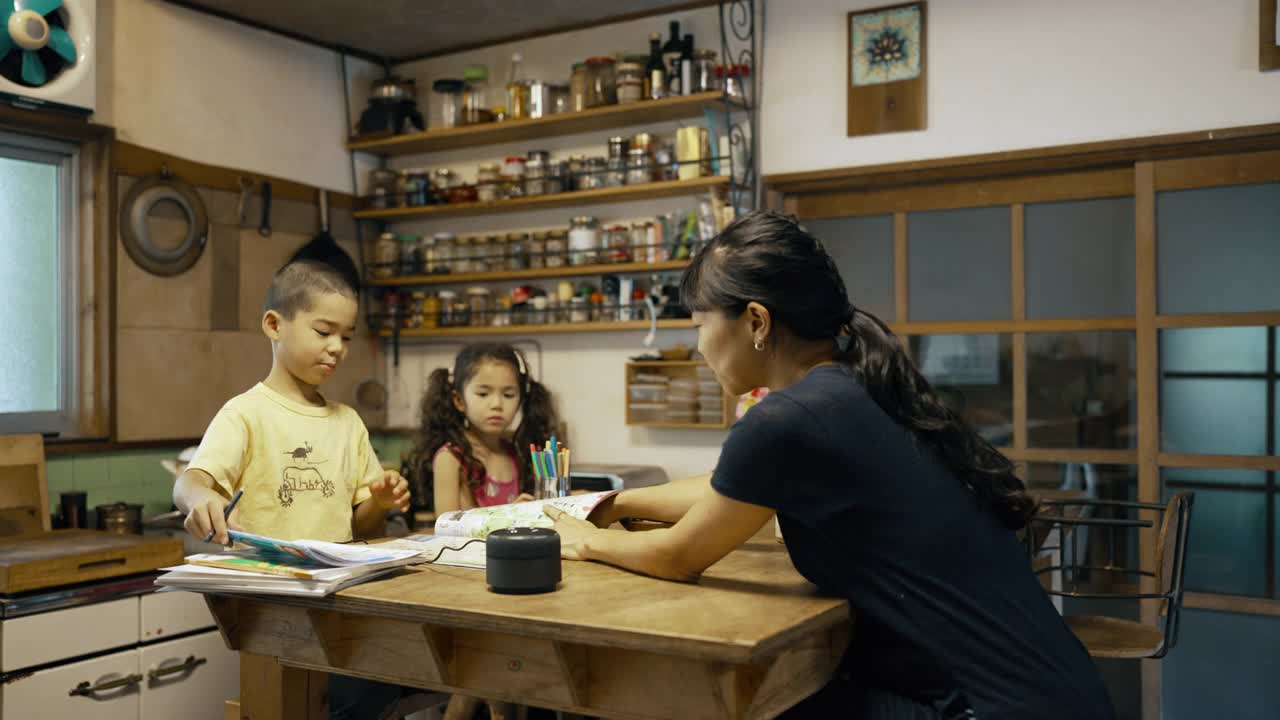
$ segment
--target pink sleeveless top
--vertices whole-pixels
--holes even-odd
[[[508,504],[515,502],[519,494],[519,469],[514,446],[507,442],[503,443],[513,467],[513,479],[508,482],[502,482],[495,479],[487,471],[481,485],[472,489],[472,495],[477,507],[484,507]],[[440,448],[435,455],[447,451],[451,453],[461,462],[461,450],[452,445],[445,445]]]

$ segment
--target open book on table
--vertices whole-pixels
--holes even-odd
[[[408,560],[414,557],[414,553],[385,547],[381,545],[343,544],[312,540],[295,540],[289,541],[233,530],[229,530],[229,535],[232,540],[272,558],[331,567],[351,567],[385,563],[398,560]]]

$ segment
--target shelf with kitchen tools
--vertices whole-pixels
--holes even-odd
[[[372,287],[411,287],[422,286],[564,278],[597,275],[658,273],[683,270],[689,264],[687,259],[653,262],[632,262],[605,264],[567,265],[558,267],[478,272],[421,274],[370,278],[367,284]]]
[[[391,157],[547,138],[683,119],[701,117],[706,110],[746,110],[745,103],[718,90],[689,95],[617,105],[609,105],[537,118],[513,120],[430,130],[375,139],[351,138],[347,145],[349,150]]]
[[[615,321],[561,322],[545,324],[475,325],[427,328],[404,328],[399,331],[400,338],[428,338],[462,336],[523,335],[551,333],[569,333],[615,331],[639,331],[648,330],[651,326],[651,320]],[[693,329],[692,319],[660,319],[655,322],[658,329]],[[381,337],[391,338],[393,334],[392,330],[384,329],[377,332]]]

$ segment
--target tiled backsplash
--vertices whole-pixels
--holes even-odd
[[[56,517],[60,512],[60,494],[77,490],[87,492],[87,506],[91,510],[98,505],[119,502],[142,504],[144,518],[171,510],[173,477],[161,464],[162,460],[174,458],[184,448],[180,447],[49,457],[46,462],[50,510]],[[371,441],[378,456],[385,466],[398,468],[402,452],[410,446],[410,437],[396,434],[371,434]]]

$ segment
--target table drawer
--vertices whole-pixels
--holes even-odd
[[[139,601],[136,596],[124,599],[70,608],[5,620],[0,631],[0,671],[6,672],[135,644],[139,637]]]
[[[157,640],[192,631],[215,627],[216,623],[205,602],[203,595],[189,592],[159,592],[141,596],[140,637],[143,642]]]
[[[10,720],[80,718],[96,720],[138,720],[140,704],[139,699],[144,677],[139,671],[139,650],[132,649],[97,658],[54,667],[12,680],[0,687],[0,718]],[[84,688],[79,694],[70,694],[78,688]]]

